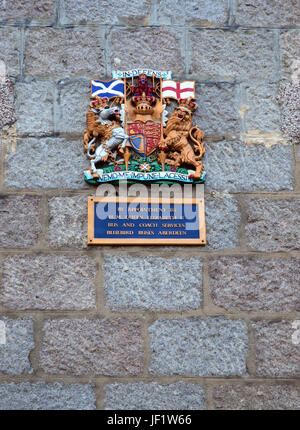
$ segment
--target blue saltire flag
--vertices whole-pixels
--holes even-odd
[[[124,81],[122,80],[116,79],[118,80],[114,80],[107,82],[92,80],[91,83],[92,88],[91,92],[91,96],[93,97],[97,96],[100,97],[105,97],[109,98],[114,97],[124,97]]]

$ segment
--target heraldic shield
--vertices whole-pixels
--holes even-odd
[[[111,81],[92,80],[90,109],[87,114],[87,127],[84,133],[84,149],[90,162],[90,169],[84,172],[86,181],[94,184],[124,180],[131,182],[137,181],[203,183],[205,179],[205,173],[203,164],[201,160],[205,151],[205,146],[203,141],[204,133],[196,126],[191,124],[194,112],[197,107],[195,103],[195,81],[176,82],[172,80],[171,72],[145,69],[135,69],[127,71],[114,71]],[[174,112],[169,111],[173,106]]]
[[[129,141],[133,149],[142,156],[146,158],[154,151],[157,149],[162,136],[162,129],[161,125],[156,123],[153,121],[147,121],[145,124],[141,121],[136,121],[127,125],[127,132],[129,136]]]

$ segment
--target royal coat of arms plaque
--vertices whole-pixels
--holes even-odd
[[[204,184],[206,174],[202,160],[205,152],[204,133],[197,125],[193,125],[193,116],[196,109],[195,81],[178,82],[172,79],[171,71],[158,71],[146,69],[137,69],[126,71],[114,71],[110,81],[91,80],[90,108],[86,115],[87,125],[84,135],[84,150],[90,163],[89,169],[84,172],[85,181],[91,184],[99,185],[107,182],[114,183],[125,181],[130,184],[138,182],[156,184]],[[118,238],[106,236],[111,231],[112,219],[104,232],[105,237],[94,238],[93,233],[103,229],[95,224],[97,218],[94,208],[89,208],[89,244],[102,243],[117,243]],[[203,192],[203,205],[198,206],[203,214],[198,213],[199,223],[202,228],[202,236],[199,227],[198,236],[186,237],[186,242],[205,244],[204,201]],[[151,243],[150,233],[143,230],[138,233],[133,229],[127,238],[122,235],[122,244],[133,238],[136,244],[141,239],[146,243]],[[159,243],[161,233],[154,232],[153,243]],[[165,242],[174,243],[174,236],[165,238]],[[91,198],[90,205],[95,203],[95,199]],[[121,233],[117,222],[117,232]],[[180,236],[180,244],[185,239]]]

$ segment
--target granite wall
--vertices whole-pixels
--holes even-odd
[[[112,2],[104,0],[2,0],[0,6],[0,313],[2,335],[0,349],[0,409],[299,409],[300,288],[300,127],[299,123],[300,63],[300,9],[298,0],[207,0],[174,2],[170,0],[137,0]],[[89,100],[89,79],[110,78],[112,70],[143,66],[172,70],[175,79],[195,79],[199,108],[194,120],[206,133],[207,151],[204,159],[207,172],[205,191],[208,245],[204,247],[130,247],[86,247],[87,197],[96,191],[83,181],[83,171],[89,165],[82,150],[82,137]]]

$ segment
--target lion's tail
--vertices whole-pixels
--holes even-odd
[[[203,131],[198,128],[198,126],[194,126],[190,129],[189,134],[189,136],[192,141],[194,144],[194,151],[198,154],[196,159],[200,160],[203,156],[205,152],[205,144],[203,141],[204,135]]]

